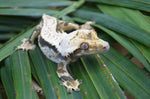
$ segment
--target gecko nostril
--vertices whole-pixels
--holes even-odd
[[[103,47],[103,49],[106,49],[106,47]]]
[[[109,50],[110,46],[108,45],[106,46],[105,46],[102,48],[106,51]]]

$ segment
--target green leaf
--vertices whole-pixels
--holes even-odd
[[[104,64],[100,58],[98,57],[90,56],[86,56],[88,57],[82,58],[82,60],[84,67],[86,70],[88,74],[96,89],[100,97],[100,98],[105,99],[111,99],[109,98],[116,99],[125,99],[124,95],[122,94],[122,90],[120,88],[117,84],[113,77],[112,76],[112,75],[108,69]],[[109,92],[109,96],[108,94]]]
[[[148,21],[139,11],[135,10],[133,10],[125,8],[118,7],[112,6],[102,5],[97,6],[105,13],[112,16],[125,20],[140,27],[141,28],[145,29],[145,30],[150,32],[149,27],[150,27],[150,23]],[[144,60],[143,56],[140,56],[143,54],[148,61],[150,62],[150,53],[147,53],[150,51],[150,47],[147,47],[139,43],[132,40],[132,41],[128,39],[126,39],[130,41],[127,41],[133,43],[132,46],[133,46],[134,44],[136,48],[137,46],[136,50],[135,47],[133,50],[133,47],[130,51],[129,47],[131,47],[131,46],[125,47],[125,41],[120,42],[120,44],[121,44],[126,48],[132,53],[133,53],[133,55],[147,67],[145,68],[150,68],[149,64],[145,61]],[[134,53],[141,53],[141,55],[135,55]],[[113,34],[114,33],[109,33],[109,35]],[[120,38],[116,38],[117,41]],[[138,50],[139,50],[139,52],[135,51]],[[129,46],[129,43],[128,44]]]
[[[60,12],[59,12],[54,16],[58,18],[63,16],[74,11],[82,5],[85,1],[86,0],[79,0],[79,1],[74,3],[68,7],[64,9]]]
[[[143,29],[149,32],[150,32],[149,28],[150,26],[150,24],[146,18],[142,13],[137,10],[130,9],[121,7],[107,5],[99,4],[98,7],[103,13],[117,18],[127,21],[133,24],[138,26]]]
[[[9,57],[5,59],[4,62],[4,66],[1,67],[0,72],[2,82],[4,86],[4,88],[6,92],[8,99],[16,99],[16,94],[14,84],[12,72],[13,72],[13,68],[11,62],[11,58]],[[38,99],[38,96],[32,88],[32,99]]]
[[[29,37],[34,29],[36,27],[32,28],[25,32],[21,33],[6,43],[0,48],[0,62],[2,60],[11,54],[15,51],[14,47],[17,46],[22,43],[21,40],[21,39],[25,38],[29,38]]]
[[[4,86],[4,88],[6,92],[8,99],[15,99],[16,97],[14,85],[12,73],[12,66],[10,57],[9,57],[5,59],[4,62],[5,66],[4,64],[0,69],[0,73],[2,82]]]
[[[17,27],[19,28],[16,27],[12,27],[4,25],[1,25],[0,27],[0,31],[6,32],[11,31],[15,31],[16,32],[21,31],[22,28]]]
[[[95,87],[93,84],[93,83],[89,77],[91,75],[88,75],[88,74],[84,67],[83,68],[83,64],[81,62],[77,61],[77,62],[71,64],[71,71],[73,72],[73,76],[76,76],[73,78],[76,78],[80,80],[82,80],[83,83],[79,86],[81,90],[81,92],[83,99],[100,99],[100,96],[99,96]]]
[[[145,58],[140,52],[134,45],[134,44],[131,43],[133,42],[129,42],[131,41],[127,38],[121,35],[119,35],[112,31],[106,28],[99,25],[94,25],[106,32],[111,36],[123,46],[136,57],[139,61],[143,63],[143,64],[149,72],[150,70],[150,65]]]
[[[130,24],[130,23],[123,20],[118,19],[113,17],[111,17],[107,15],[102,14],[90,11],[84,10],[79,10],[73,13],[74,16],[82,18],[82,19],[95,21],[99,24],[100,24],[105,27],[114,31],[121,34],[133,39],[145,45],[150,46],[150,42],[147,41],[150,41],[150,33],[147,32],[132,24]]]
[[[10,38],[15,36],[17,34],[12,33],[8,34],[9,33],[5,34],[7,33],[3,34],[0,34],[0,40],[9,40]]]
[[[2,99],[2,96],[0,92],[0,99]]]
[[[32,24],[34,20],[31,19],[33,18],[27,17],[23,17],[9,16],[0,16],[0,21],[1,23],[6,25],[6,24],[11,26],[14,25],[12,26],[16,25],[15,26],[17,25],[18,27],[18,23],[20,27],[22,27],[23,24],[23,26],[27,24]],[[21,26],[20,26],[20,25],[21,25]]]
[[[145,57],[149,62],[150,64],[150,52],[149,54],[150,50],[150,47],[148,47],[144,46],[139,43],[136,43],[135,45]],[[133,44],[134,44],[134,43],[133,42]]]
[[[150,12],[150,1],[148,0],[88,0],[86,1],[98,3],[102,3],[110,5],[115,5],[123,7],[121,6],[126,7],[127,7],[135,9],[137,9],[145,11]]]
[[[56,1],[52,0],[54,1],[50,0],[49,1],[47,0],[41,1],[37,0],[25,1],[18,1],[14,0],[16,1],[0,1],[0,7],[51,7],[62,6],[66,6],[72,4],[72,2],[70,1],[65,0],[61,1]]]
[[[24,52],[19,50],[15,52],[11,55],[11,62],[13,71],[12,71],[14,83],[16,94],[16,99],[32,99],[32,94],[31,79],[31,75],[29,62],[28,58],[26,54],[28,53],[26,52]]]
[[[46,66],[47,68],[47,64],[45,59],[44,61],[44,56],[42,56],[40,50],[36,48],[34,51],[30,51],[30,53],[29,51],[31,59],[34,67],[39,78],[40,82],[40,83],[45,94],[46,98],[50,97],[54,99],[57,97],[55,93],[56,93],[56,91],[54,87],[53,88],[53,84],[50,76],[49,70],[48,72]]]
[[[128,91],[131,94],[137,99],[142,99],[140,98],[148,99],[149,96],[150,98],[150,89],[149,82],[150,84],[150,79],[146,73],[138,68],[136,65],[126,58],[121,54],[113,49],[111,47],[110,50],[107,52],[99,56],[104,60],[104,61],[106,65],[110,70],[121,87]]]
[[[1,9],[0,12],[1,15],[11,15],[26,16],[33,16],[31,17],[35,16],[33,17],[39,17],[43,15],[45,13],[46,14],[53,15],[57,13],[58,11],[50,9],[42,9],[28,8],[21,8],[15,9],[8,8],[4,9]]]

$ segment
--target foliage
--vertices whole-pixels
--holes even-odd
[[[143,98],[145,99],[149,99],[150,95],[150,78],[148,75],[150,71],[150,29],[149,31],[150,23],[150,1],[146,0],[81,0],[77,1],[67,0],[22,0],[1,0],[0,3],[0,47],[1,45],[0,52],[0,72],[1,80],[8,99],[38,99],[40,93],[36,92],[31,86],[32,80],[35,80],[43,90],[46,99],[91,99],[125,99],[126,97],[123,91],[126,91],[131,94],[134,98],[139,99]],[[143,64],[143,68],[141,69],[135,64],[129,60],[130,58],[121,54],[113,48],[111,47],[109,51],[105,53],[101,54],[87,56],[80,59],[76,62],[70,64],[72,65],[68,68],[74,77],[83,80],[83,82],[80,86],[82,92],[73,92],[72,94],[68,94],[66,90],[63,86],[59,85],[59,79],[56,73],[57,64],[52,62],[45,57],[40,51],[38,45],[34,51],[25,52],[20,50],[14,50],[14,47],[21,44],[21,38],[28,38],[33,31],[36,26],[39,22],[43,13],[45,13],[67,21],[73,21],[81,24],[87,21],[94,21],[97,23],[92,25],[96,30],[99,37],[108,41],[112,45],[117,42],[130,52],[131,57],[135,57],[137,60]],[[3,96],[2,92],[0,96]]]

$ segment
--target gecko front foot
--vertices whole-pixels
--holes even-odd
[[[18,50],[16,49],[22,49],[23,51],[26,50],[26,51],[30,50],[34,50],[36,46],[29,41],[30,40],[23,38],[25,39],[20,40],[23,42],[20,46],[18,46],[14,49]]]
[[[80,91],[80,88],[77,87],[82,83],[82,80],[78,81],[79,80],[75,80],[73,81],[60,81],[60,85],[62,85],[66,87],[67,88],[67,92],[70,93],[72,93],[72,90],[79,91]]]
[[[95,24],[95,21],[89,21],[85,23],[86,24],[81,25],[81,29],[86,29],[90,30],[94,28],[91,27],[91,24]]]

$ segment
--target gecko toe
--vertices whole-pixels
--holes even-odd
[[[80,90],[80,88],[74,90],[77,91],[79,92]]]
[[[60,86],[61,85],[64,85],[63,81],[59,81]]]
[[[72,93],[72,89],[71,88],[67,88],[67,93],[71,94]]]
[[[79,82],[81,85],[83,81],[81,80],[79,80]]]

